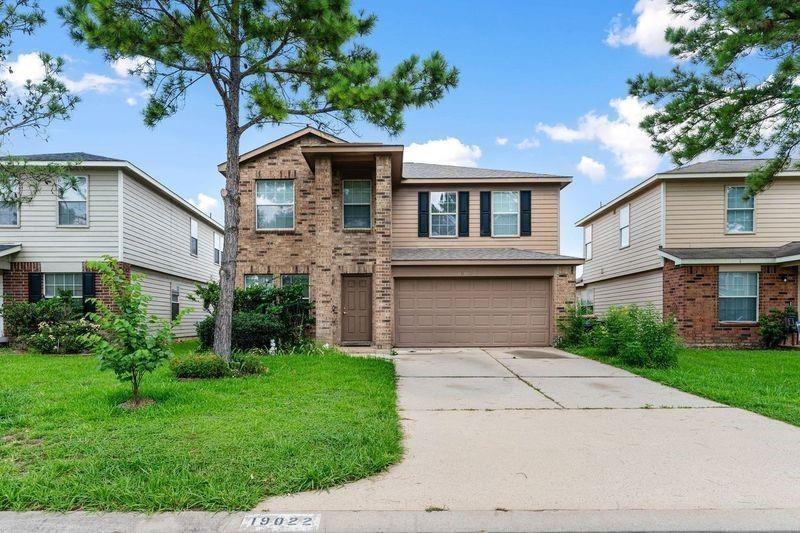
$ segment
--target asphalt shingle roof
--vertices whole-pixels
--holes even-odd
[[[719,159],[691,164],[662,173],[665,174],[680,174],[703,173],[733,173],[752,172],[762,167],[769,159]],[[796,169],[800,161],[796,160],[792,162]]]
[[[496,178],[565,178],[565,176],[517,171],[501,170],[459,166],[408,162],[403,164],[403,178],[420,179],[442,178],[465,179]]]
[[[477,261],[486,260],[549,260],[553,261],[566,260],[575,260],[580,258],[572,257],[514,248],[433,248],[426,247],[422,248],[393,248],[392,261],[424,261],[473,260]]]
[[[665,253],[683,260],[742,259],[774,259],[797,255],[800,255],[800,241],[795,241],[779,247],[747,247],[703,248],[668,248],[661,250]]]
[[[13,156],[28,161],[37,161],[41,162],[56,161],[72,162],[95,161],[103,161],[107,162],[118,161],[122,161],[120,159],[85,153],[86,152],[68,152],[64,153],[37,154],[19,155]]]

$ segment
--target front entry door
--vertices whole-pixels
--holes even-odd
[[[370,275],[360,275],[356,276],[342,276],[342,326],[341,343],[346,344],[370,344],[372,336],[372,311],[371,307],[372,297],[372,279]]]

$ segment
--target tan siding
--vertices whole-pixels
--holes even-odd
[[[190,221],[191,216],[187,211],[171,202],[133,178],[126,175],[124,180],[123,245],[123,260],[132,264],[177,276],[202,281],[207,281],[218,278],[219,267],[213,263],[213,228],[198,218],[198,255],[194,256],[189,253]]]
[[[658,253],[661,231],[661,190],[659,186],[655,186],[632,199],[630,203],[630,246],[620,250],[619,241],[619,208],[607,213],[592,222],[593,230],[593,258],[585,263],[583,273],[583,280],[588,283],[599,280],[661,267],[661,259]]]
[[[548,253],[559,253],[559,204],[560,188],[559,184],[537,185],[525,185],[514,186],[480,186],[476,185],[454,186],[417,186],[403,185],[393,191],[392,243],[394,247],[510,247],[536,250]],[[532,235],[528,237],[500,238],[480,237],[480,204],[479,193],[483,190],[532,190]],[[470,237],[452,238],[419,238],[417,229],[418,191],[470,191]]]
[[[89,259],[96,259],[105,254],[118,255],[118,202],[117,189],[118,171],[98,170],[74,173],[88,176],[88,204],[89,226],[85,228],[57,228],[58,215],[57,198],[50,186],[43,186],[38,195],[30,202],[20,206],[20,228],[0,228],[0,242],[9,243],[22,243],[22,251],[13,257],[13,261],[59,262],[79,263]]]
[[[663,307],[663,289],[662,270],[658,270],[592,283],[583,289],[584,293],[588,290],[594,290],[594,309],[596,313],[603,314],[612,306],[635,304],[642,306],[653,304],[660,313]]]
[[[186,315],[174,332],[176,337],[192,337],[196,336],[195,324],[206,317],[207,313],[203,310],[201,302],[195,302],[189,299],[189,295],[195,292],[195,281],[168,275],[145,269],[133,268],[132,272],[143,274],[145,277],[142,282],[143,291],[153,298],[148,305],[149,313],[165,320],[171,320],[171,291],[173,286],[177,285],[180,294],[179,301],[181,310],[191,308],[192,312]]]
[[[755,202],[755,234],[728,235],[724,233],[725,221],[725,187],[731,185],[744,185],[744,179],[722,179],[671,181],[667,183],[666,206],[666,247],[726,247],[749,246],[776,246],[800,240],[800,180],[791,178],[778,178],[774,185],[757,196]]]

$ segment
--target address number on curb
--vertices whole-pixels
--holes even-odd
[[[320,514],[289,514],[275,513],[273,514],[264,514],[248,515],[243,518],[240,528],[256,531],[315,531],[319,529],[320,518]]]

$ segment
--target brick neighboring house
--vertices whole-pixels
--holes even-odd
[[[655,175],[578,221],[576,225],[583,229],[585,263],[583,273],[577,284],[579,298],[592,304],[597,313],[602,314],[612,305],[651,304],[664,313],[675,317],[680,335],[689,345],[755,345],[759,342],[758,319],[762,314],[791,305],[797,308],[800,251],[800,171],[794,170],[779,174],[773,186],[751,199],[744,199],[744,181],[748,173],[762,165],[764,160],[717,160],[690,165]]]
[[[513,346],[550,344],[556,332],[555,318],[575,298],[574,269],[583,260],[559,255],[559,201],[561,189],[571,181],[570,177],[430,164],[403,163],[403,146],[372,143],[350,143],[309,126],[241,155],[241,214],[236,285],[305,282],[316,307],[316,338],[342,345],[403,346]]]
[[[70,291],[75,299],[84,301],[94,296],[109,302],[108,293],[96,274],[87,268],[87,262],[109,255],[118,259],[126,272],[144,273],[143,291],[152,297],[149,307],[150,313],[168,320],[183,306],[194,309],[175,330],[177,337],[191,337],[196,334],[194,324],[206,315],[199,304],[189,299],[196,285],[218,278],[223,229],[221,225],[128,161],[84,153],[23,155],[30,165],[67,164],[76,179],[73,189],[66,180],[61,188],[43,187],[32,201],[20,204],[0,203],[0,267],[0,290],[5,300],[32,301],[53,297],[63,290]],[[0,337],[5,340],[0,318]]]

